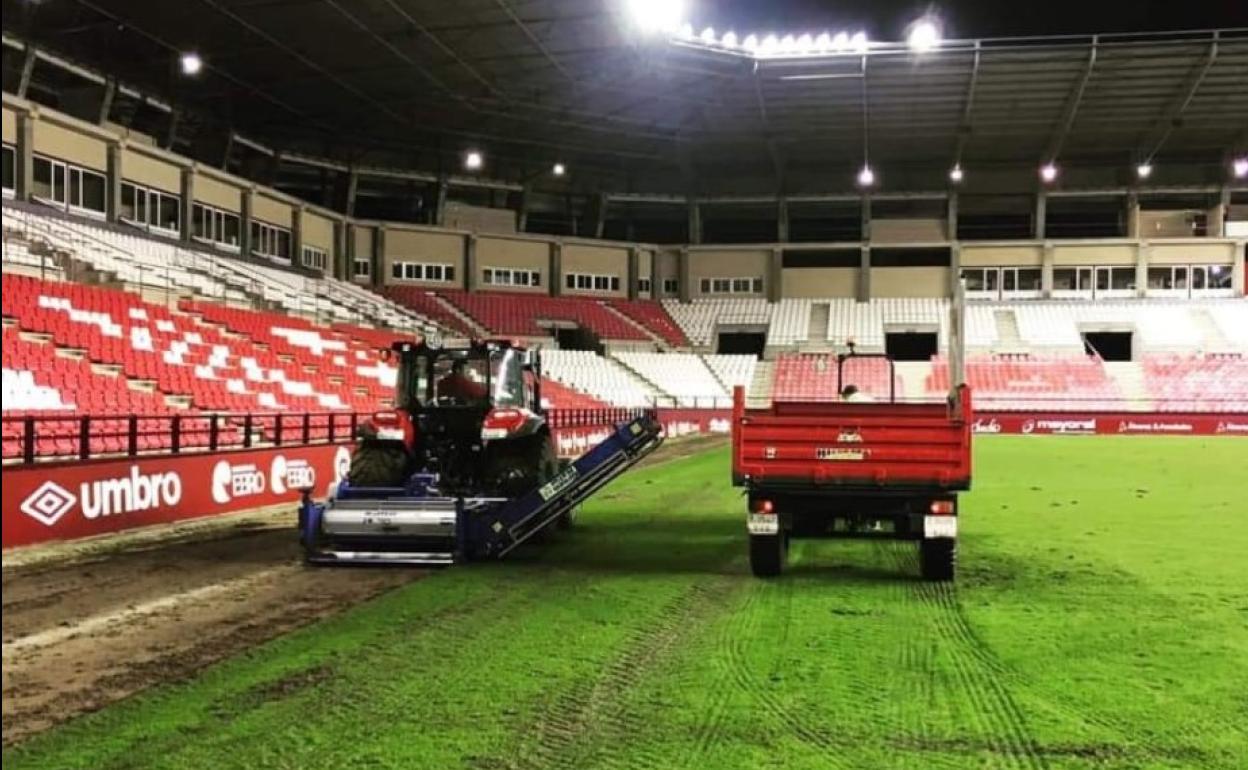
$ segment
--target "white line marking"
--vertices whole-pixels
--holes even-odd
[[[189,602],[205,600],[263,582],[279,573],[292,570],[292,565],[282,565],[220,583],[212,584],[155,599],[132,607],[93,616],[68,626],[59,626],[25,636],[3,643],[3,660],[7,662],[13,656],[26,650],[54,645],[65,641],[71,637],[93,633],[111,625],[131,622],[140,618],[157,614]]]

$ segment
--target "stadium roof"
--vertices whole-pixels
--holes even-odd
[[[521,183],[613,192],[716,195],[830,192],[853,189],[854,174],[869,160],[885,190],[944,189],[951,166],[962,164],[968,189],[1035,187],[1037,167],[1056,158],[1066,182],[1105,186],[1130,182],[1136,164],[1152,158],[1160,178],[1188,184],[1224,180],[1232,153],[1248,151],[1248,29],[944,41],[937,51],[919,55],[900,44],[874,44],[869,52],[765,60],[693,41],[641,36],[619,3],[542,0],[67,0],[38,3],[3,0],[5,30],[187,109],[180,132],[237,132],[283,153],[334,159],[340,163],[461,174],[463,153],[476,148],[485,155],[481,176]],[[187,50],[201,55],[205,70],[193,79],[177,73],[178,56]],[[568,179],[547,178],[554,162],[567,164]]]

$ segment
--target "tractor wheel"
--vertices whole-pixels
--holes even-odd
[[[408,459],[405,450],[400,446],[389,445],[378,442],[365,441],[358,446],[352,458],[348,476],[349,483],[353,486],[369,487],[390,486],[399,486],[403,484]]]
[[[956,566],[956,538],[935,538],[920,541],[920,568],[921,576],[926,580],[931,581],[946,582],[954,579]]]
[[[749,535],[749,555],[751,568],[754,576],[764,578],[777,576],[782,573],[787,555],[787,537],[783,533],[775,535]]]

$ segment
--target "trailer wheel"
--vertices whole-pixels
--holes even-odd
[[[955,578],[957,542],[955,538],[935,538],[920,541],[920,571],[923,578],[929,581],[951,581]]]
[[[787,554],[787,536],[783,533],[775,535],[749,535],[749,555],[752,572],[757,577],[774,577],[780,575],[783,570]]]
[[[352,458],[347,480],[354,486],[370,487],[379,486],[397,486],[403,484],[407,461],[406,451],[401,447],[378,442],[365,441],[359,445]]]

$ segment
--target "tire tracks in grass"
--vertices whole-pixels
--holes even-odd
[[[531,729],[536,733],[536,742],[526,756],[520,758],[515,767],[560,770],[579,770],[591,766],[614,768],[660,768],[669,766],[671,757],[659,756],[652,745],[640,740],[650,728],[647,716],[630,708],[626,698],[651,673],[732,604],[732,596],[740,590],[741,581],[727,576],[715,576],[691,583],[661,607],[655,616],[631,631],[617,654],[591,679],[579,683],[563,693]]]
[[[1044,770],[1048,763],[1030,730],[1025,716],[1000,678],[1003,667],[969,626],[956,595],[956,590],[950,583],[911,582],[910,597],[927,610],[926,616],[951,666],[955,680],[968,699],[971,718],[992,752],[1001,758],[1002,766],[1027,770]],[[898,569],[913,574],[917,560],[913,552],[894,547],[889,550]]]

